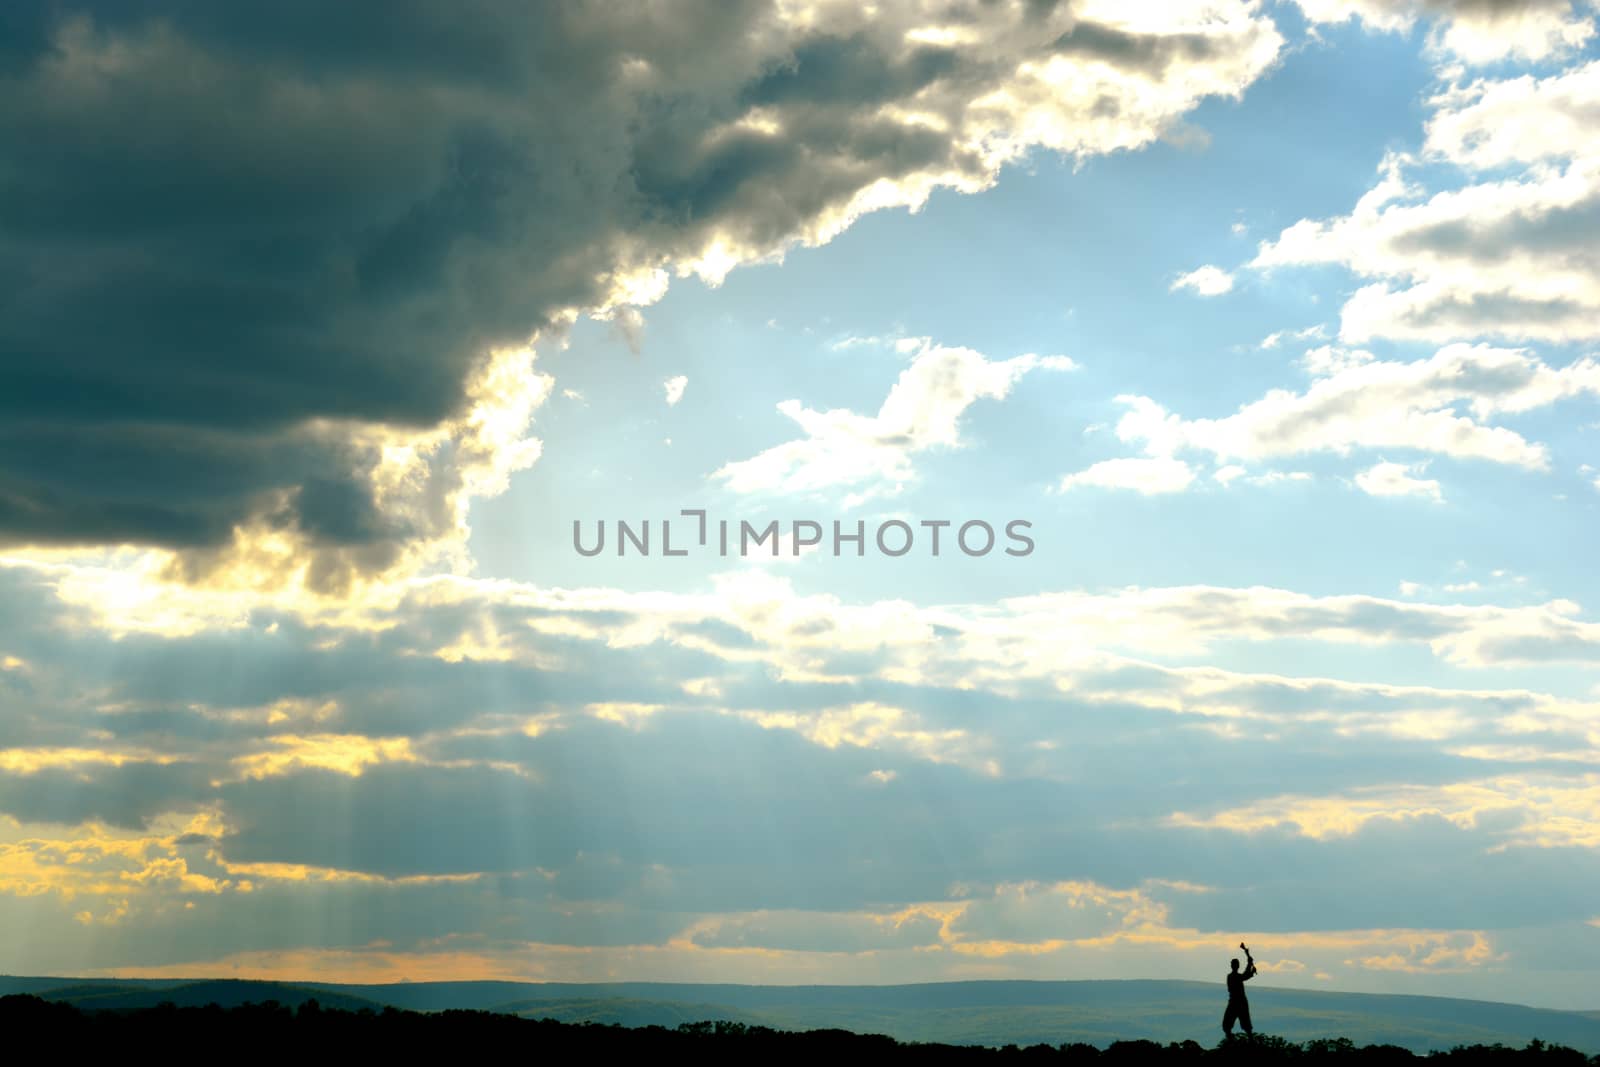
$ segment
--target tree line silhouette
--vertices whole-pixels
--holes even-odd
[[[1408,1064],[1417,1067],[1600,1067],[1600,1057],[1535,1040],[1523,1048],[1475,1045],[1421,1055],[1391,1044],[1360,1046],[1342,1037],[1296,1043],[1264,1035],[1225,1038],[1211,1049],[1191,1040],[1164,1045],[1145,1040],[1115,1042],[1103,1049],[1084,1043],[999,1048],[901,1042],[887,1036],[858,1034],[843,1030],[787,1031],[723,1020],[632,1028],[612,1024],[559,1022],[484,1011],[413,1012],[396,1009],[348,1011],[322,1008],[314,999],[294,1009],[273,1001],[230,1008],[161,1006],[123,1011],[90,1011],[28,995],[0,997],[0,1029],[15,1043],[65,1041],[75,1057],[96,1053],[122,1054],[131,1048],[173,1048],[178,1040],[220,1056],[240,1052],[254,1058],[276,1053],[325,1058],[393,1054],[411,1059],[432,1054],[457,1058],[468,1048],[490,1056],[503,1052],[565,1062],[571,1057],[683,1056],[711,1062],[846,1057],[896,1062],[936,1063],[998,1059],[1105,1064],[1225,1062],[1323,1064]]]

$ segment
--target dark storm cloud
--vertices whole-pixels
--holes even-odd
[[[21,821],[73,826],[91,821],[125,829],[143,829],[155,816],[174,811],[192,811],[204,802],[210,776],[206,769],[193,764],[137,762],[114,766],[93,764],[73,769],[49,768],[25,774],[0,771],[0,812]]]
[[[360,473],[373,457],[296,432],[312,416],[427,426],[461,408],[467,365],[485,346],[521,341],[555,308],[596,297],[595,281],[559,254],[605,238],[614,198],[577,212],[572,127],[616,59],[571,39],[561,26],[535,26],[532,7],[481,7],[459,21],[396,5],[351,5],[330,19],[325,8],[108,5],[105,11],[50,4],[49,33],[10,64],[0,102],[0,142],[15,161],[0,178],[0,309],[0,536],[39,541],[134,541],[176,545],[217,543],[245,516],[274,509],[273,489],[293,494],[273,515],[318,543],[367,543],[412,535],[380,521]],[[538,70],[570,82],[516,81],[516,70]],[[566,205],[559,213],[534,210],[544,200]],[[525,106],[560,88],[544,108]]]
[[[405,508],[376,501],[370,477],[380,454],[350,427],[433,428],[465,410],[473,366],[491,347],[520,345],[562,311],[605,303],[621,272],[692,261],[715,239],[740,256],[767,253],[843,210],[855,194],[883,179],[986,182],[996,163],[978,157],[962,127],[967,106],[1005,82],[1029,54],[1043,54],[1072,18],[1064,8],[954,5],[942,18],[984,31],[960,49],[907,41],[917,15],[901,10],[832,30],[789,22],[769,3],[577,4],[282,3],[269,5],[22,0],[0,19],[0,351],[0,542],[141,543],[191,549],[227,544],[240,524],[275,529],[326,555],[310,580],[331,588],[352,571],[390,565],[405,545],[449,534],[460,484],[444,476],[427,499]],[[1265,21],[1180,51],[1188,64],[1218,63],[1243,84],[1269,59],[1277,39]],[[1079,23],[1074,49],[1111,59],[1175,47]],[[893,102],[944,115],[950,130],[893,122],[876,110]],[[1153,137],[1172,116],[1145,115],[1135,137]],[[780,125],[781,136],[735,121],[758,114]]]
[[[756,104],[772,104],[796,101],[819,102],[853,102],[864,107],[918,91],[940,77],[953,73],[959,64],[955,52],[946,48],[919,47],[887,65],[875,44],[863,33],[841,38],[821,38],[796,47],[792,62],[780,66],[753,83],[743,94],[745,101]]]
[[[1216,54],[1217,42],[1201,33],[1175,33],[1154,37],[1094,23],[1081,23],[1056,40],[1055,49],[1064,54],[1084,54],[1156,75],[1178,60],[1203,60]]]

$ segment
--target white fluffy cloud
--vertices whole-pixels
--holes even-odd
[[[1421,496],[1438,502],[1443,499],[1439,481],[1432,479],[1427,479],[1416,476],[1426,469],[1427,463],[1409,465],[1386,461],[1382,461],[1356,475],[1355,483],[1362,491],[1375,496]]]
[[[820,413],[793,399],[780,403],[777,409],[801,426],[805,436],[770,448],[751,458],[726,464],[712,475],[736,492],[802,493],[838,487],[855,489],[851,501],[896,491],[915,477],[913,455],[937,447],[953,448],[961,445],[961,415],[978,399],[1004,399],[1023,375],[1037,368],[1062,370],[1074,367],[1069,357],[1028,355],[993,362],[974,350],[939,346],[924,340],[911,365],[900,375],[876,415],[863,415],[840,408]]]
[[[1346,216],[1321,221],[1301,220],[1261,247],[1251,265],[1262,269],[1307,264],[1338,264],[1371,281],[1346,301],[1341,314],[1341,337],[1349,342],[1379,337],[1439,342],[1479,336],[1563,342],[1600,336],[1600,184],[1600,60],[1551,76],[1477,81],[1442,92],[1434,101],[1422,157],[1390,156],[1382,166],[1381,179]],[[1408,176],[1423,163],[1445,163],[1466,178],[1459,186],[1431,192]]]
[[[1305,391],[1274,390],[1223,418],[1184,419],[1144,395],[1118,397],[1128,410],[1118,422],[1117,435],[1124,441],[1141,445],[1151,457],[1171,457],[1186,450],[1208,453],[1220,462],[1320,453],[1345,455],[1360,449],[1401,448],[1458,458],[1484,460],[1538,471],[1549,468],[1549,448],[1488,420],[1497,415],[1523,413],[1569,398],[1600,395],[1600,362],[1585,357],[1561,368],[1548,366],[1527,350],[1454,343],[1425,359],[1407,362],[1374,360],[1369,353],[1314,349],[1303,364],[1316,377]]]
[[[1234,285],[1234,278],[1232,274],[1213,265],[1204,265],[1180,276],[1171,283],[1170,291],[1189,290],[1202,297],[1218,296],[1231,291]]]
[[[1258,344],[1261,349],[1271,349],[1276,348],[1288,341],[1298,341],[1321,340],[1327,337],[1326,327],[1320,323],[1297,330],[1283,330],[1275,331],[1266,337]]]
[[[1060,482],[1059,489],[1065,491],[1082,487],[1115,488],[1134,490],[1146,496],[1183,491],[1194,482],[1195,473],[1186,462],[1170,457],[1127,457],[1101,461],[1082,471],[1065,476]]]
[[[684,375],[678,375],[668,379],[663,383],[666,403],[670,406],[674,406],[682,399],[688,383],[688,378]]]
[[[1236,464],[1229,464],[1218,468],[1212,475],[1213,479],[1225,487],[1238,480],[1257,485],[1273,485],[1285,482],[1308,482],[1313,478],[1308,472],[1271,470],[1264,471],[1252,475],[1246,467]]]

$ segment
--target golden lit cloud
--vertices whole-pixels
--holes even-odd
[[[245,777],[260,779],[310,768],[330,770],[356,777],[371,765],[393,762],[410,763],[417,760],[409,738],[372,738],[361,735],[316,734],[307,736],[283,735],[270,738],[271,749],[237,757],[231,763]]]
[[[1502,842],[1552,847],[1600,847],[1600,773],[1568,776],[1532,775],[1508,776],[1431,786],[1393,785],[1372,787],[1329,796],[1281,796],[1210,815],[1176,814],[1170,818],[1172,825],[1219,828],[1247,834],[1270,829],[1288,829],[1316,840],[1351,836],[1375,821],[1396,821],[1433,817],[1470,830],[1485,824],[1504,826]]]

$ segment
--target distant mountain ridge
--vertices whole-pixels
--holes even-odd
[[[375,985],[215,979],[162,980],[0,977],[0,994],[26,993],[92,1010],[134,1010],[170,1001],[180,1006],[235,1005],[273,1000],[293,1007],[315,998],[323,1007],[380,1011],[387,1006],[418,1011],[483,1010],[565,1021],[668,1026],[718,1019],[788,1030],[833,1028],[890,1035],[898,1040],[990,1045],[1086,1042],[1104,1046],[1115,1040],[1198,1041],[1209,1046],[1219,1038],[1223,997],[1217,984],[1170,980],[949,982],[891,986],[774,986],[634,982],[612,983],[427,982]],[[1295,1042],[1344,1036],[1359,1044],[1393,1044],[1421,1052],[1475,1043],[1521,1047],[1534,1039],[1600,1054],[1600,1012],[1559,1011],[1455,998],[1264,988],[1250,992],[1257,1029]]]

